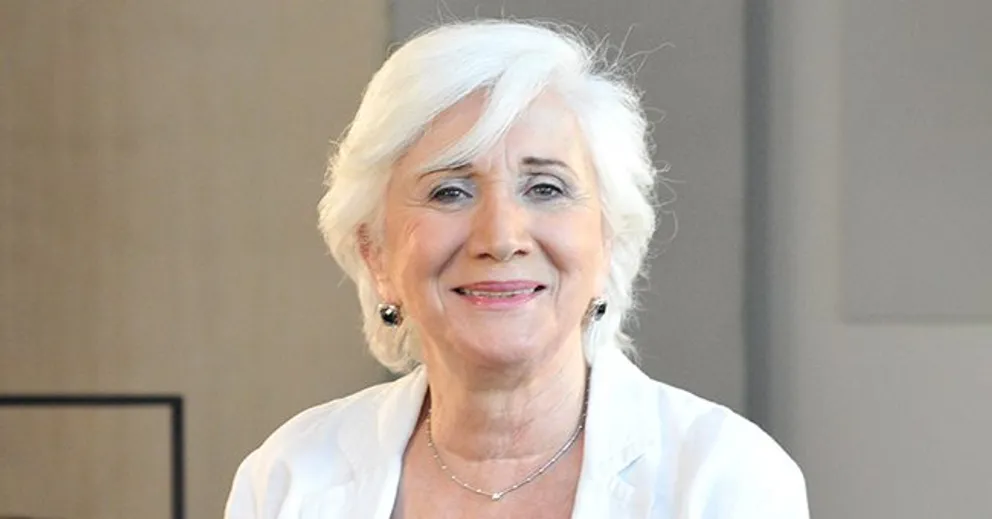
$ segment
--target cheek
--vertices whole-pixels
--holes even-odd
[[[397,282],[397,286],[403,286],[406,297],[416,296],[423,286],[435,280],[454,253],[456,245],[457,228],[444,215],[425,214],[412,211],[397,216],[393,225],[389,227],[391,258],[389,265],[392,279]]]
[[[581,279],[581,284],[597,285],[605,267],[606,258],[601,222],[598,211],[588,211],[554,215],[547,220],[545,227],[549,231],[545,233],[544,240],[551,260],[563,275]]]

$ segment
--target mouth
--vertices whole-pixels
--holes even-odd
[[[532,288],[509,290],[502,290],[498,291],[469,289],[462,287],[455,288],[453,291],[461,295],[473,297],[500,298],[511,298],[524,295],[534,294],[546,289],[544,285],[539,285]]]
[[[454,288],[452,291],[478,306],[510,307],[526,303],[548,288],[546,285],[530,281],[509,281],[507,282],[489,282],[475,283]]]

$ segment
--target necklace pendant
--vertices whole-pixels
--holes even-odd
[[[493,501],[498,501],[506,494],[503,492],[497,492],[491,495],[492,502]]]

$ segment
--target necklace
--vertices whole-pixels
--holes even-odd
[[[587,382],[582,409],[578,423],[572,433],[566,441],[555,453],[551,458],[531,472],[522,480],[516,483],[496,492],[490,492],[469,484],[457,477],[442,460],[433,440],[431,429],[431,406],[427,411],[425,421],[427,444],[438,467],[454,482],[463,488],[474,493],[488,497],[493,501],[499,501],[507,494],[524,486],[541,476],[556,464],[570,449],[574,445],[583,429],[585,424],[588,402],[588,380]]]

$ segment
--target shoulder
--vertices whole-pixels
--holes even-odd
[[[250,518],[275,517],[278,512],[293,508],[293,503],[315,490],[318,485],[322,487],[344,483],[352,478],[352,468],[345,458],[340,442],[342,432],[345,428],[373,433],[375,429],[375,419],[380,403],[389,390],[399,384],[399,381],[369,387],[351,395],[306,409],[284,423],[242,461],[235,475],[228,499],[225,518]]]
[[[622,355],[611,353],[603,356],[600,371],[600,394],[591,397],[602,402],[599,418],[608,424],[606,436],[614,443],[634,442],[646,446],[642,460],[655,479],[656,498],[670,505],[679,517],[808,518],[804,478],[797,464],[773,438],[758,426],[729,408],[649,377]]]
[[[799,466],[773,438],[757,425],[730,409],[664,383],[651,381],[659,397],[659,415],[672,428],[666,435],[673,441],[667,445],[676,452],[678,461],[674,468],[673,478],[682,504],[691,509],[708,511],[701,516],[725,517],[808,518],[805,481]]]
[[[331,442],[337,435],[343,424],[359,419],[374,411],[381,398],[397,382],[391,382],[372,386],[347,396],[308,408],[289,419],[274,431],[258,448],[259,452],[278,457],[294,458],[301,453],[307,455],[313,454],[310,449],[321,448]]]

